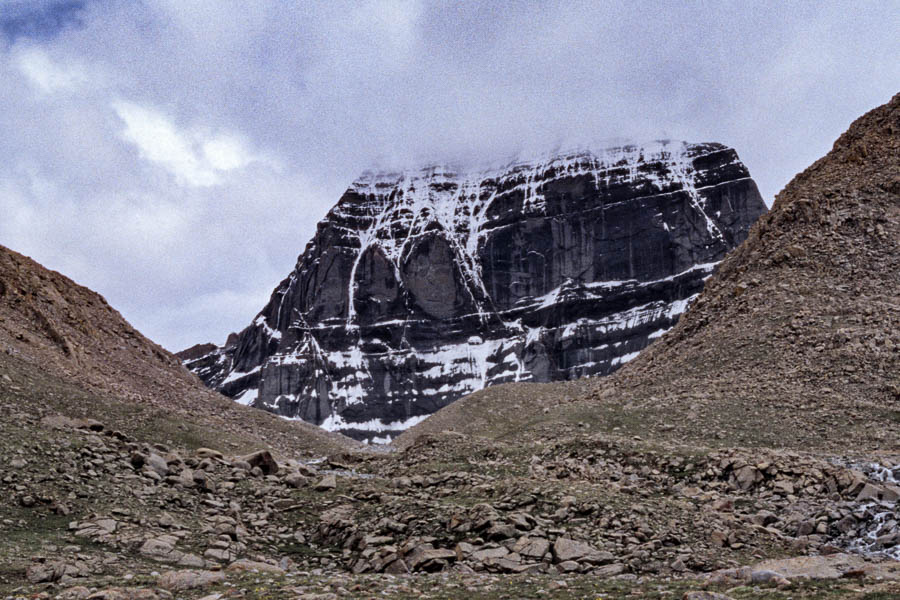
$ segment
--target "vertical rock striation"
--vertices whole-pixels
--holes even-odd
[[[321,223],[291,274],[279,285],[252,324],[221,347],[183,354],[184,363],[208,385],[241,402],[360,438],[379,441],[406,428],[458,398],[489,385],[511,381],[550,381],[611,373],[672,327],[724,255],[745,239],[750,225],[766,210],[755,184],[734,150],[719,144],[668,142],[556,153],[537,160],[466,173],[442,166],[395,173],[366,173],[353,184]]]

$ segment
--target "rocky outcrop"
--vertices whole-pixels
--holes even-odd
[[[581,150],[468,174],[442,166],[402,173],[367,173],[351,186],[319,226],[291,275],[280,284],[252,324],[222,347],[197,357],[196,348],[181,358],[207,384],[237,401],[363,439],[387,438],[464,395],[493,384],[514,381],[554,381],[610,373],[672,327],[723,256],[745,238],[749,227],[765,209],[756,187],[734,150],[718,144],[693,144],[665,141],[646,146],[622,146],[597,152]]]

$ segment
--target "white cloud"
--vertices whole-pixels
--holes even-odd
[[[192,140],[178,129],[166,116],[153,110],[126,101],[116,101],[112,105],[117,114],[125,123],[123,138],[137,146],[143,158],[160,165],[186,184],[193,186],[210,186],[220,182],[216,171],[202,162],[195,153]]]
[[[159,165],[168,171],[184,184],[196,187],[205,187],[222,184],[222,173],[246,167],[250,163],[263,160],[251,153],[234,134],[223,133],[212,137],[178,128],[172,120],[159,111],[130,102],[118,100],[112,103],[112,107],[125,124],[122,137],[136,146],[144,159]]]
[[[208,163],[215,169],[225,171],[242,168],[256,160],[238,139],[225,135],[221,135],[206,142],[202,146],[204,156]]]
[[[30,47],[18,51],[15,56],[14,61],[18,69],[41,94],[51,94],[63,91],[75,91],[83,88],[88,84],[89,78],[84,66],[72,61],[66,64],[58,64],[52,61],[46,52],[36,47]]]

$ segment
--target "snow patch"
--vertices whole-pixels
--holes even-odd
[[[240,404],[247,406],[251,405],[258,397],[258,388],[249,388],[243,392],[238,396],[233,399]]]
[[[345,421],[341,415],[333,412],[320,426],[324,429],[332,432],[350,429],[377,432],[405,430],[425,420],[429,415],[424,415],[414,416],[402,421],[397,421],[386,423],[379,419],[374,419],[362,422]]]
[[[261,365],[259,365],[248,371],[244,372],[238,371],[234,371],[230,372],[220,385],[226,384],[259,372],[261,369]]]

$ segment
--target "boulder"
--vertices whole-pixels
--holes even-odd
[[[547,553],[550,547],[550,541],[544,538],[522,536],[524,537],[519,538],[512,548],[513,551],[525,557],[539,560]]]
[[[225,574],[219,571],[207,571],[181,570],[179,571],[169,571],[159,576],[157,583],[161,588],[176,592],[194,589],[225,581]]]
[[[732,476],[732,481],[735,486],[741,490],[748,490],[763,480],[764,478],[763,474],[754,466],[750,465],[745,465],[735,470]]]
[[[183,557],[184,553],[176,549],[177,538],[169,535],[159,536],[159,537],[146,539],[139,549],[140,554],[161,562],[168,562],[173,563],[177,562]]]
[[[293,488],[297,488],[304,487],[308,482],[308,478],[301,474],[297,472],[291,472],[285,476],[283,480],[286,485]]]
[[[596,550],[586,543],[573,540],[569,538],[559,538],[552,545],[553,554],[557,562],[574,561],[581,561],[593,556],[598,556],[599,554]]]
[[[605,578],[618,576],[626,571],[626,565],[619,563],[614,563],[596,567],[591,570],[591,574],[599,578]]]
[[[434,548],[428,544],[422,544],[415,547],[403,557],[406,564],[411,571],[422,570],[429,570],[428,567],[437,562],[439,566],[448,561],[455,561],[457,556],[454,551],[446,549],[438,549]]]
[[[255,571],[282,576],[286,572],[279,566],[261,562],[242,559],[233,562],[226,567],[226,571],[240,572],[245,571]]]
[[[65,589],[56,596],[56,600],[84,600],[91,595],[90,589],[84,586],[75,586]]]
[[[197,470],[192,473],[192,479],[197,488],[205,492],[215,492],[215,484],[210,475],[203,471]]]
[[[39,563],[31,565],[26,569],[26,579],[33,584],[59,581],[66,572],[66,564],[61,561],[49,561],[51,562]]]
[[[144,459],[146,467],[147,467],[161,477],[168,475],[170,470],[167,461],[162,457],[155,453],[151,453]],[[132,460],[133,464],[134,460]]]
[[[236,459],[240,462],[249,464],[251,468],[258,468],[266,475],[274,474],[278,472],[279,466],[272,455],[268,450],[261,450]]]
[[[478,561],[484,561],[488,559],[502,558],[508,555],[510,551],[503,547],[499,547],[495,548],[489,548],[477,550],[471,553],[471,558]]]
[[[335,489],[337,485],[336,478],[335,474],[328,474],[315,484],[314,490],[319,491],[330,491]]]

